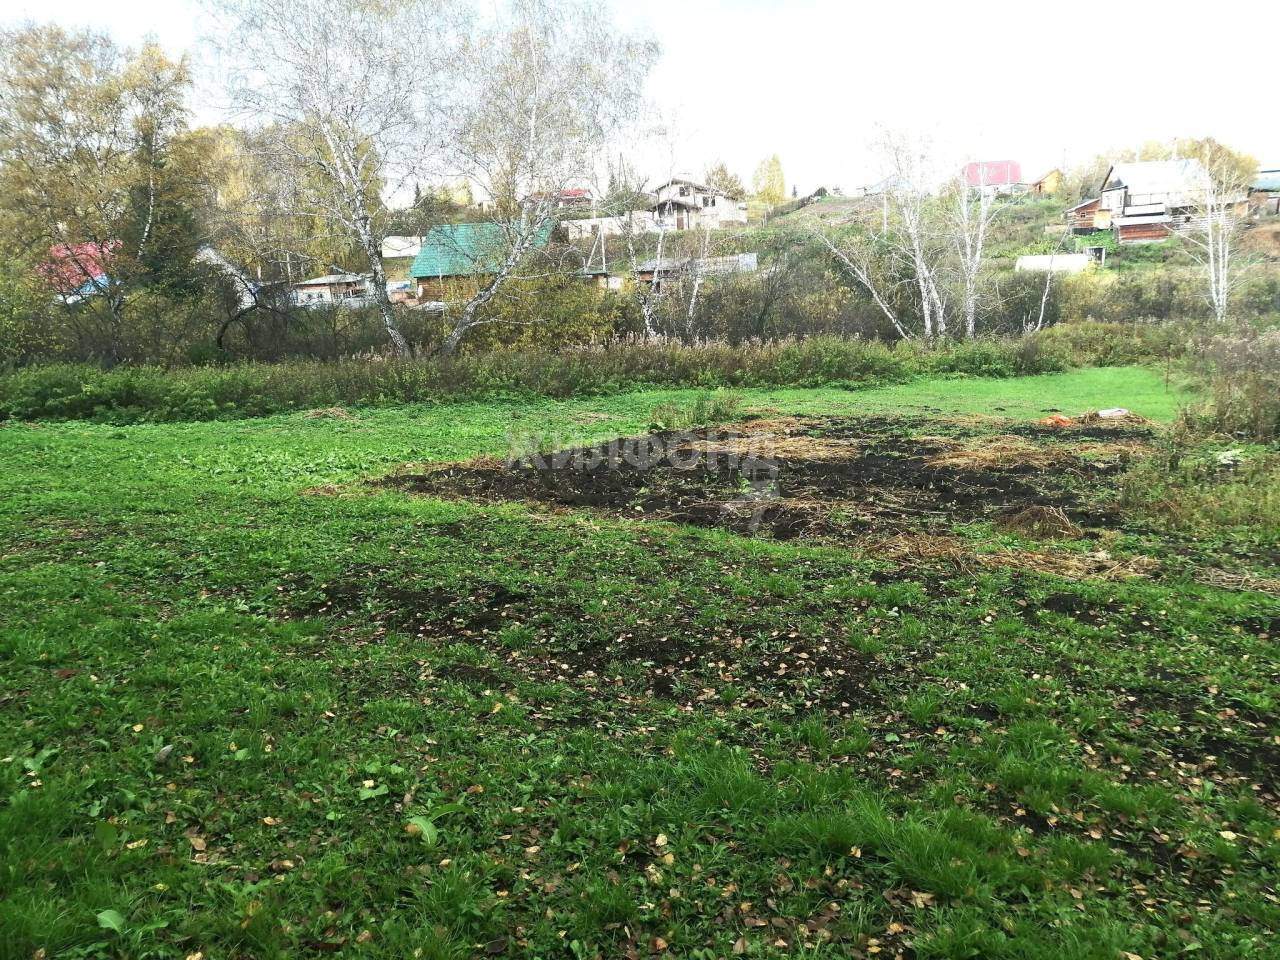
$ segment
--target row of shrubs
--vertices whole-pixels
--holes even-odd
[[[1204,343],[1196,352],[1192,368],[1199,381],[1205,400],[1202,405],[1187,412],[1191,427],[1198,432],[1210,431],[1261,442],[1280,441],[1280,329],[1249,334],[1215,337]]]
[[[1091,323],[1054,327],[1028,337],[979,339],[932,345],[827,337],[768,343],[683,345],[676,342],[641,341],[564,350],[498,350],[451,359],[307,361],[168,369],[151,366],[121,366],[110,369],[84,364],[60,364],[26,367],[0,376],[0,419],[37,420],[85,419],[116,423],[243,418],[301,409],[536,395],[556,397],[586,396],[645,386],[741,387],[766,386],[866,386],[902,382],[921,376],[1011,377],[1088,366],[1129,364],[1179,355],[1186,337],[1169,326]]]

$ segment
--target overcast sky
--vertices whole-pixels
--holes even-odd
[[[1241,0],[1214,0],[1209,18],[1206,4],[1117,0],[1106,7],[985,0],[981,3],[859,3],[837,0],[610,0],[619,24],[653,34],[664,48],[648,92],[665,114],[676,118],[675,166],[693,174],[720,158],[748,182],[760,158],[778,152],[788,181],[803,193],[823,184],[850,189],[879,177],[866,146],[880,125],[929,135],[951,151],[982,159],[1016,159],[1030,178],[1049,168],[1154,139],[1212,136],[1256,156],[1265,166],[1280,166],[1280,127],[1268,113],[1280,90],[1266,39],[1250,40],[1261,6]],[[0,21],[54,19],[68,26],[93,25],[129,45],[153,34],[167,49],[200,55],[201,14],[193,0],[3,0]],[[218,118],[206,105],[198,112],[201,122]]]

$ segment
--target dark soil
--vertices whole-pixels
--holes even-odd
[[[841,710],[883,702],[883,682],[911,686],[909,665],[898,659],[891,672],[883,662],[836,639],[810,640],[773,634],[741,640],[750,633],[749,624],[709,626],[693,624],[674,610],[671,618],[625,630],[610,629],[607,616],[585,610],[569,598],[554,593],[533,598],[498,583],[461,584],[457,590],[433,585],[386,582],[391,572],[356,566],[321,584],[303,579],[293,585],[293,610],[297,614],[354,617],[429,640],[465,640],[487,651],[511,676],[547,682],[575,679],[587,700],[613,702],[617,697],[640,694],[686,704],[695,704],[707,689],[727,683],[741,686],[738,703],[759,704],[769,697],[799,698],[806,707]],[[366,674],[355,666],[337,670],[344,685],[358,701],[404,695],[422,681],[413,674]],[[436,667],[433,676],[485,689],[507,689],[512,679],[494,667],[455,662]],[[532,638],[515,647],[501,638],[503,629],[521,624]],[[646,667],[638,677],[630,669],[638,663]]]
[[[1033,439],[1046,439],[1068,441],[1102,441],[1151,440],[1153,431],[1149,427],[1124,423],[1110,424],[1102,421],[1093,424],[1065,427],[1058,427],[1041,424],[1027,424],[1011,427],[1007,432],[1012,435]]]
[[[880,418],[814,419],[800,420],[782,435],[744,428],[655,433],[503,464],[494,461],[454,464],[394,475],[379,482],[414,493],[486,501],[520,501],[558,507],[587,507],[630,518],[659,519],[788,539],[799,536],[845,535],[906,529],[934,532],[1033,506],[1056,508],[1085,529],[1115,526],[1116,516],[1096,503],[1097,481],[1116,472],[1117,465],[1064,454],[1049,468],[1012,457],[995,466],[957,468],[930,462],[952,447],[937,438],[938,421],[927,425],[934,437],[912,437],[913,422]],[[1149,435],[1146,429],[1101,427],[1048,431],[1056,437],[1088,442]],[[707,446],[736,449],[781,437],[786,442],[768,455],[706,453]],[[946,425],[952,438],[977,435],[971,424]],[[847,453],[832,453],[831,443],[846,444]],[[1040,428],[1027,427],[1020,432],[1040,438]]]

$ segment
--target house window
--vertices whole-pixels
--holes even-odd
[[[702,196],[702,204],[703,208],[707,208],[713,205],[713,198],[709,196]]]

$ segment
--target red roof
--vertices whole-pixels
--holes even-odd
[[[588,197],[591,195],[589,189],[583,188],[573,188],[560,191],[559,196],[563,198],[571,198]]]
[[[38,272],[60,293],[70,293],[80,289],[89,281],[98,280],[107,275],[107,263],[112,249],[118,245],[118,241],[104,244],[88,242],[79,244],[58,244],[50,247],[48,259],[38,267]]]
[[[1017,161],[1010,160],[971,162],[964,167],[964,174],[967,184],[974,187],[989,186],[1003,186],[1023,183],[1020,165]]]

